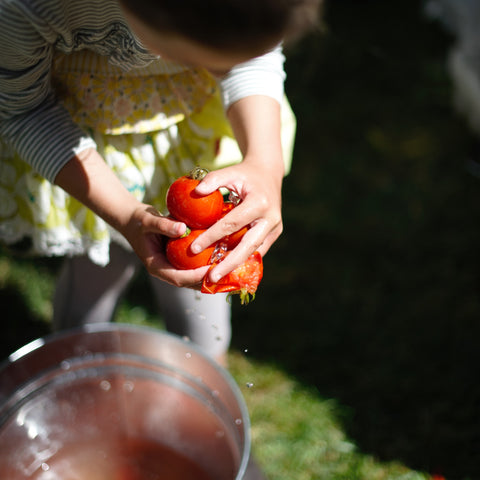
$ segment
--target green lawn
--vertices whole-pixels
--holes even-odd
[[[451,41],[439,28],[423,19],[419,2],[408,0],[332,0],[327,4],[325,34],[308,38],[289,52],[287,90],[298,119],[299,131],[293,170],[284,182],[284,233],[265,258],[265,276],[254,303],[244,307],[234,302],[234,336],[230,365],[250,407],[255,454],[272,480],[331,480],[424,479],[436,472],[451,480],[480,480],[480,180],[465,168],[473,138],[462,119],[451,108],[451,87],[444,63]],[[2,356],[31,339],[48,332],[54,274],[59,264],[54,260],[31,261],[11,258],[4,251],[0,258],[0,300],[3,312]],[[161,326],[140,277],[119,311],[118,321]]]

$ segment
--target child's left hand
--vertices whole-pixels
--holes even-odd
[[[210,172],[195,189],[200,194],[207,194],[221,187],[225,187],[240,198],[240,204],[201,235],[192,243],[192,247],[202,250],[226,235],[234,233],[247,224],[251,227],[243,237],[241,241],[224,260],[209,272],[209,277],[212,282],[216,282],[245,261],[256,249],[263,257],[283,230],[281,211],[281,190],[284,173],[284,167],[280,132],[281,128],[280,104],[270,97],[259,95],[245,97],[231,105],[227,113],[244,159],[240,164]]]

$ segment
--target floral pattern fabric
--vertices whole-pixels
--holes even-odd
[[[83,57],[76,54],[63,57],[55,65],[53,83],[57,94],[74,119],[96,142],[98,151],[131,194],[141,201],[152,205],[162,213],[166,213],[165,199],[168,188],[172,181],[198,165],[211,170],[240,162],[242,158],[225,115],[216,80],[206,70],[171,68],[171,73],[155,73],[155,65],[143,70],[126,72],[97,57],[96,72],[91,69],[92,53],[84,53]],[[36,173],[17,154],[0,140],[0,238],[9,245],[29,238],[29,254],[58,256],[88,254],[91,260],[100,265],[108,264],[110,242],[115,241],[128,246],[123,238],[99,217],[65,192]],[[282,132],[286,170],[289,170],[295,130],[295,119],[285,98]]]
[[[75,121],[90,134],[95,141],[99,152],[127,189],[138,199],[155,206],[160,212],[165,213],[165,197],[168,187],[173,180],[198,164],[214,170],[219,143],[223,137],[231,137],[231,131],[225,117],[216,83],[212,76],[203,70],[186,70],[171,74],[146,74],[138,76],[130,75],[114,68],[96,75],[90,72],[79,73],[63,69],[56,72],[54,83],[57,93]],[[100,218],[57,186],[53,185],[36,173],[7,145],[0,144],[0,238],[10,244],[28,237],[31,241],[30,253],[42,255],[73,255],[87,253],[96,264],[108,264],[109,241],[125,241]],[[242,160],[239,150],[231,158],[233,163]]]

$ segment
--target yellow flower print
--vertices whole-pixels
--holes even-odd
[[[126,97],[122,96],[116,99],[115,98],[113,105],[114,113],[116,117],[125,118],[133,113],[133,105],[130,99]]]

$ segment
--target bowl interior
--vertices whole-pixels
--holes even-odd
[[[0,470],[11,480],[29,479],[40,480],[98,480],[215,479],[242,479],[248,458],[250,444],[248,414],[239,390],[228,373],[205,356],[190,343],[156,330],[122,326],[106,326],[100,328],[71,332],[50,338],[13,356],[0,372],[0,451]]]

